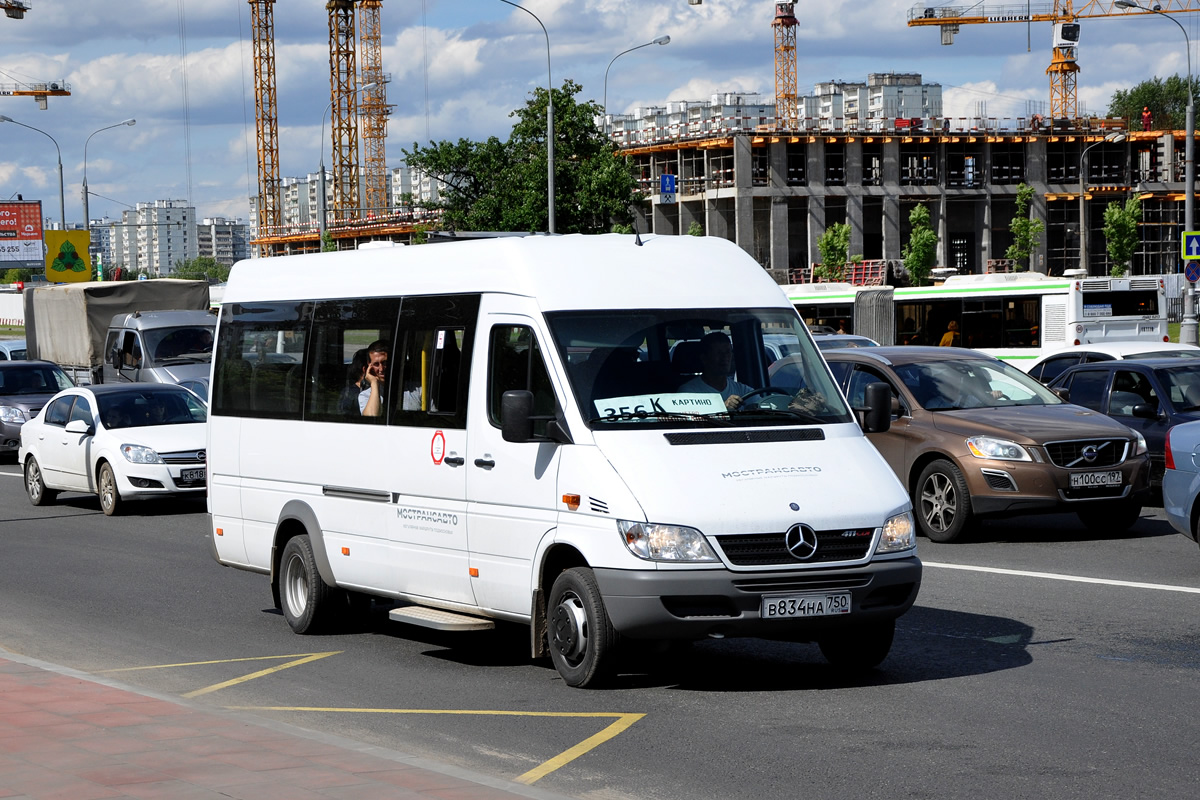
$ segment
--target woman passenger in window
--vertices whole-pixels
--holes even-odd
[[[356,416],[360,414],[358,398],[361,392],[366,388],[365,377],[368,362],[367,351],[364,347],[355,352],[347,369],[347,380],[339,398],[338,407],[339,413]]]

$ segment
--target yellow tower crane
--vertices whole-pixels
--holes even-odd
[[[30,8],[30,4],[29,0],[0,0],[0,8],[3,8],[5,15],[10,18],[17,19],[23,19],[25,12]]]
[[[796,130],[799,124],[796,35],[797,20],[794,13],[795,0],[775,1],[775,16],[772,22],[775,35],[776,109],[776,127],[780,129]]]
[[[254,81],[256,104],[256,138],[258,165],[258,186],[257,207],[259,238],[266,238],[280,235],[282,221],[279,170],[278,117],[276,103],[276,90],[273,11],[275,0],[248,0],[251,7]],[[265,256],[270,254],[266,245],[260,245],[260,254]]]
[[[364,86],[360,108],[363,124],[365,207],[367,214],[383,215],[389,207],[385,145],[387,122],[391,107],[386,103],[386,84],[390,78],[382,70],[381,25],[380,16],[382,0],[361,0],[358,13],[360,57],[360,86]]]
[[[1159,13],[1174,14],[1200,10],[1200,0],[1147,0],[1144,7],[1123,8],[1114,0],[1054,0],[1054,2],[1032,2],[989,5],[981,3],[971,5],[930,7],[916,6],[909,11],[908,27],[936,26],[941,29],[942,45],[951,45],[961,25],[976,24],[1050,22],[1054,25],[1052,61],[1046,71],[1050,78],[1050,119],[1077,119],[1077,75],[1079,67],[1076,61],[1080,30],[1077,20],[1107,17],[1119,17]]]
[[[354,0],[328,0],[326,6],[329,16],[329,46],[331,77],[331,127],[333,150],[332,176],[333,180],[333,209],[339,219],[357,218],[360,209],[359,196],[358,134],[355,4]]]
[[[55,81],[57,82],[0,84],[0,96],[30,96],[35,98],[41,110],[46,110],[48,103],[47,98],[51,96],[70,96],[70,86],[64,81]]]

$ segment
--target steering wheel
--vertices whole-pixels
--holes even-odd
[[[759,395],[767,396],[776,395],[784,395],[790,398],[795,393],[776,387],[769,386],[751,391],[742,396],[742,405],[745,405],[750,398]]]

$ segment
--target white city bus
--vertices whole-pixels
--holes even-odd
[[[885,385],[876,383],[865,410],[850,410],[802,322],[763,269],[738,246],[714,237],[534,236],[257,259],[234,266],[219,315],[210,397],[208,460],[213,553],[220,563],[269,575],[277,606],[296,633],[314,632],[366,596],[407,604],[388,613],[402,622],[463,631],[491,627],[496,619],[528,624],[534,655],[549,655],[567,684],[585,686],[604,677],[622,640],[757,636],[817,642],[832,663],[861,668],[879,664],[891,646],[895,620],[912,605],[921,582],[910,499],[862,430],[886,430],[892,409]],[[358,349],[387,355],[382,404],[371,387],[363,403]],[[790,392],[771,384],[768,339],[786,350]],[[728,389],[745,383],[738,400],[698,383],[711,373]]]
[[[1168,341],[1166,296],[1162,279],[1155,276],[1120,278],[1077,278],[1053,277],[1034,272],[954,276],[935,286],[895,288],[893,296],[892,323],[895,344],[940,345],[942,341],[987,352],[1020,367],[1027,367],[1043,354],[1076,345],[1125,340]],[[868,288],[839,283],[787,285],[784,291],[808,324],[826,326],[849,333],[854,332],[856,297]]]

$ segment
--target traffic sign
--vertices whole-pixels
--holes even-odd
[[[1194,231],[1192,232],[1184,232],[1182,242],[1182,258],[1185,260],[1200,259],[1200,232]]]
[[[1192,283],[1194,283],[1200,280],[1200,261],[1193,260],[1185,261],[1184,274],[1186,280]]]
[[[672,174],[662,174],[660,177],[660,203],[668,204],[672,204],[676,202],[676,176]]]

